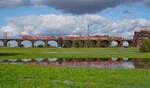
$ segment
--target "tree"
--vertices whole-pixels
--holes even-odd
[[[79,42],[79,47],[84,47],[84,42],[82,41]]]
[[[43,48],[45,46],[41,45],[38,45],[37,48]]]
[[[73,46],[76,48],[79,48],[80,46],[78,42],[75,42]]]
[[[67,41],[67,43],[66,41],[63,45],[64,48],[68,48],[72,47],[72,42]]]
[[[104,40],[105,41],[101,41],[100,43],[100,47],[108,47],[109,46],[109,42]]]
[[[24,45],[22,44],[20,44],[19,47],[24,47]]]
[[[96,47],[96,42],[95,41],[91,41],[89,44],[90,47]]]
[[[140,42],[140,47],[139,48],[140,52],[150,52],[150,39],[143,39],[141,43]]]

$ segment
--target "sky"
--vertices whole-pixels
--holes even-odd
[[[10,37],[20,37],[26,35],[63,35],[87,35],[87,25],[90,25],[90,35],[113,35],[129,37],[133,36],[134,32],[135,31],[145,27],[150,29],[150,0],[0,0],[0,36],[3,37],[4,33],[7,32]]]

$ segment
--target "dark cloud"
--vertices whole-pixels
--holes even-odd
[[[145,0],[145,4],[150,5],[150,0]]]
[[[94,13],[104,10],[104,9],[113,7],[123,4],[133,3],[138,1],[142,1],[140,0],[44,0],[46,1],[42,0],[39,2],[38,0],[38,4],[41,4],[49,6],[57,9],[61,9],[65,11],[65,12],[78,14],[89,13]],[[35,4],[36,2],[36,0],[35,0]]]
[[[108,8],[112,8],[117,6],[119,5],[132,3],[139,2],[139,1],[143,2],[148,5],[150,5],[150,0],[0,0],[0,7],[4,7],[19,6],[26,6],[37,5],[35,6],[42,5],[47,6],[58,9],[63,10],[64,12],[76,14],[95,13],[103,10],[104,10]]]
[[[31,5],[31,2],[30,4],[31,0],[0,0],[0,8],[4,9],[3,8],[17,7],[22,6],[26,6]]]

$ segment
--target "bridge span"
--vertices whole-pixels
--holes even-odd
[[[127,39],[122,37],[112,36],[102,35],[104,36],[88,36],[90,37],[84,36],[21,36],[23,37],[16,39],[18,38],[0,39],[0,40],[3,44],[4,47],[8,47],[8,42],[11,41],[16,41],[18,44],[19,47],[21,45],[23,41],[30,41],[32,43],[32,47],[36,47],[34,45],[36,41],[41,41],[45,43],[45,47],[49,47],[50,45],[48,43],[49,41],[53,41],[57,42],[59,48],[60,47],[64,47],[68,48],[75,47],[86,47],[84,48],[89,47],[112,47],[112,44],[113,42],[117,44],[116,47],[124,47],[126,46],[124,46],[125,41],[129,45],[125,47],[128,47],[135,47],[133,43],[133,39]]]

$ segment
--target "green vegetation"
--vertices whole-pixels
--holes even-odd
[[[100,47],[108,47],[109,46],[109,42],[105,40],[103,40],[102,42],[101,40]]]
[[[76,41],[73,45],[73,47],[78,48],[80,47],[80,44],[77,42]]]
[[[57,67],[47,67],[43,66],[23,65],[12,65],[0,64],[0,88],[149,88],[150,86],[150,81],[149,83],[150,77],[150,70],[142,70],[138,69],[134,70],[126,69],[109,69],[89,68],[77,68]]]
[[[96,47],[96,41],[92,41],[89,43],[90,47]]]
[[[150,58],[150,53],[143,53],[139,52],[139,50],[135,48],[2,48],[1,46],[0,51],[0,59],[13,59],[30,58],[57,58],[55,57],[60,58],[108,58],[115,57],[122,58],[126,57],[127,58]]]
[[[39,48],[43,48],[45,46],[43,45],[39,45],[35,47]]]
[[[68,41],[64,42],[63,46],[64,48],[68,48],[72,47],[72,42],[71,41]]]
[[[150,39],[144,39],[140,45],[140,51],[143,52],[150,52]]]
[[[84,47],[85,43],[84,45],[85,42],[84,41],[80,41],[79,43],[79,47]]]
[[[24,47],[24,45],[22,44],[20,44],[19,47]]]

